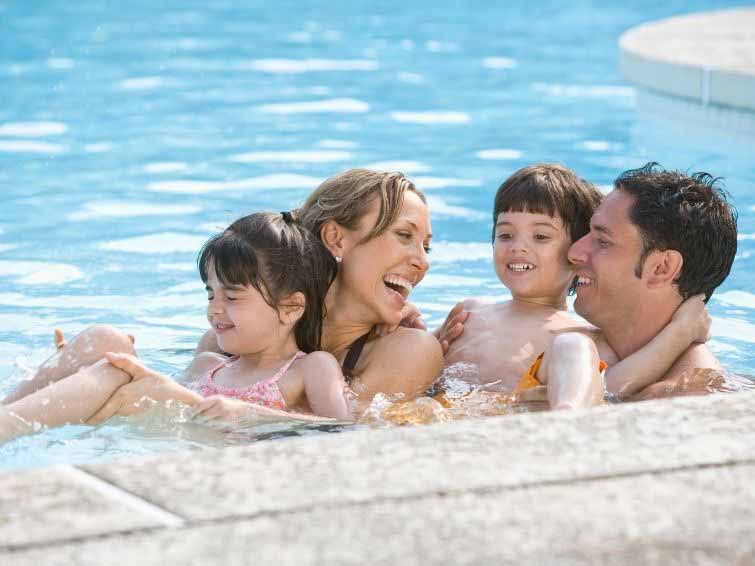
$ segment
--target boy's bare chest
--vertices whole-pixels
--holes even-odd
[[[445,367],[461,362],[476,364],[479,369],[479,380],[481,384],[501,381],[502,389],[512,390],[537,356],[548,348],[559,325],[545,324],[541,321],[526,321],[516,320],[506,323],[496,317],[470,316],[461,337],[452,344],[445,358]]]

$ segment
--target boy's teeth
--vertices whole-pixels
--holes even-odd
[[[510,263],[512,264],[508,264],[509,269],[516,271],[524,271],[532,269],[534,269],[534,265],[526,263]]]
[[[592,279],[588,277],[584,276],[578,276],[577,285],[579,286],[592,284]]]

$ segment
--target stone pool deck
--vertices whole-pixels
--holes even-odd
[[[69,564],[116,565],[169,564],[341,565],[362,564],[755,564],[755,391],[621,405],[571,413],[534,413],[424,426],[363,430],[259,443],[249,446],[161,456],[104,465],[66,466],[0,475],[0,564],[18,566]]]
[[[697,101],[702,104],[751,111],[755,111],[755,7],[691,14],[653,22],[630,29],[620,39],[622,71],[628,80],[653,91]]]

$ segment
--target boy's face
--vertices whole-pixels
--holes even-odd
[[[571,266],[566,258],[571,242],[564,224],[559,216],[551,217],[546,214],[523,212],[503,212],[498,215],[495,229],[494,248],[494,259],[495,269],[500,281],[510,290],[514,298],[542,300],[549,303],[553,302],[562,303],[574,276]]]

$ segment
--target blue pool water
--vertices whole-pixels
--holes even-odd
[[[208,236],[244,212],[293,208],[322,179],[351,166],[404,170],[429,197],[435,237],[431,271],[413,296],[431,323],[437,323],[458,299],[474,295],[506,297],[490,265],[489,227],[492,196],[499,183],[518,167],[538,161],[560,161],[606,189],[619,172],[654,159],[671,168],[705,170],[723,177],[740,211],[740,248],[732,275],[709,304],[715,321],[712,348],[734,372],[755,373],[752,346],[755,341],[755,140],[687,128],[640,109],[638,92],[619,75],[617,39],[624,30],[641,22],[687,12],[735,6],[746,2],[686,1],[615,3],[576,1],[439,3],[434,1],[364,3],[340,1],[324,3],[157,2],[55,1],[41,3],[0,0],[0,392],[5,393],[50,352],[52,328],[59,325],[69,336],[93,323],[110,322],[136,335],[139,352],[154,367],[174,373],[187,364],[204,327],[205,294],[194,268],[195,252]],[[100,429],[69,427],[0,446],[0,468],[80,461],[218,443],[202,433],[118,422]],[[262,436],[291,433],[274,429],[259,431]]]

